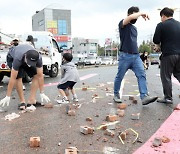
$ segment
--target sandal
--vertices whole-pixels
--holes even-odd
[[[26,108],[26,104],[24,103],[20,103],[22,104],[18,104],[18,109],[21,110],[25,110]]]
[[[34,105],[36,107],[41,107],[45,105],[40,102],[36,101],[36,103],[34,104],[27,104],[28,107],[32,105]]]

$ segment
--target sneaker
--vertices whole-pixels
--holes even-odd
[[[160,103],[169,104],[173,104],[173,100],[171,99],[170,99],[162,98],[164,99],[160,98],[156,100],[158,101],[156,102]]]
[[[78,98],[77,97],[73,97],[72,101],[73,99],[73,102],[78,102]]]
[[[118,103],[122,103],[122,99],[121,101],[119,94],[115,94],[113,99],[114,101],[114,102]]]
[[[35,111],[36,109],[37,108],[33,105],[31,105],[25,108],[27,109],[25,110],[30,111]]]
[[[70,101],[63,98],[62,100],[56,100],[58,104],[68,104],[69,102]]]
[[[157,100],[158,97],[156,95],[155,97],[145,96],[142,100],[142,105],[147,105]]]

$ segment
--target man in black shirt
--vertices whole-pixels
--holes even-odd
[[[162,22],[157,25],[153,39],[153,41],[156,45],[155,51],[156,50],[157,51],[161,49],[162,55],[161,53],[160,60],[160,74],[163,88],[164,98],[162,99],[158,99],[158,102],[162,103],[171,104],[173,103],[172,94],[172,83],[171,79],[172,73],[176,79],[180,82],[180,22],[176,21],[173,17],[174,11],[171,9],[166,7],[160,11],[161,20]],[[158,45],[161,48],[157,48]]]

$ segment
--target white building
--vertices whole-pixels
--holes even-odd
[[[59,47],[61,47],[65,49],[68,49],[72,47],[71,36],[71,10],[67,10],[48,8],[44,8],[44,9],[40,11],[36,11],[36,15],[35,13],[32,17],[32,30],[35,31],[48,31],[52,33],[58,43]]]
[[[77,38],[73,38],[72,41],[72,45],[73,49],[72,50],[72,54],[77,56],[78,57],[97,57],[98,49],[98,40],[96,39],[91,39]]]

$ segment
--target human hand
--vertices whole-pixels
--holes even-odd
[[[44,99],[47,103],[48,102],[50,101],[49,97],[44,94],[45,93],[40,93],[41,101],[42,102],[44,102]]]
[[[160,50],[160,45],[159,44],[155,44],[154,49],[156,52],[160,52],[161,48]]]
[[[6,106],[4,105],[9,106],[10,98],[11,97],[7,96],[0,101],[0,107],[2,104],[2,107]]]
[[[150,20],[149,16],[147,14],[143,13],[141,15],[145,20],[146,22],[147,19]]]

